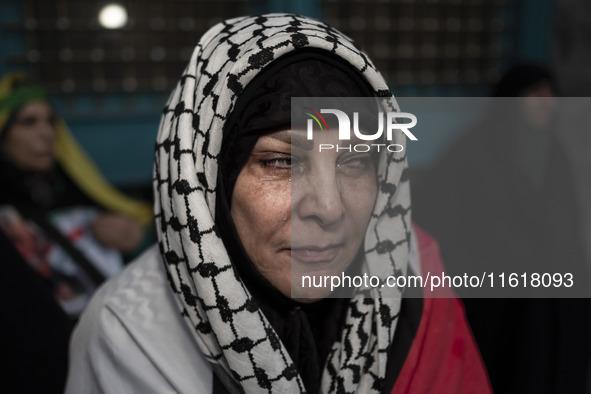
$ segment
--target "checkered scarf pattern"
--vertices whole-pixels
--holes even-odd
[[[315,48],[333,53],[352,65],[373,87],[377,96],[388,97],[394,111],[399,109],[384,80],[368,58],[350,39],[326,24],[306,17],[287,14],[270,14],[227,20],[211,28],[197,44],[190,61],[163,111],[156,145],[154,174],[155,214],[160,250],[164,259],[168,278],[183,316],[204,356],[235,383],[237,389],[249,393],[305,393],[305,388],[294,364],[275,332],[238,276],[216,230],[214,205],[223,128],[245,86],[272,61],[287,53],[306,48]],[[340,341],[334,343],[324,368],[321,384],[322,393],[379,393],[385,373],[388,349],[393,337],[400,308],[400,297],[386,297],[380,288],[357,291],[350,301]],[[365,239],[365,272],[382,277],[406,274],[410,237],[410,200],[405,151],[401,153],[382,153],[378,167],[379,192]],[[405,145],[404,136],[397,136],[393,143]],[[400,296],[402,289],[387,289]]]

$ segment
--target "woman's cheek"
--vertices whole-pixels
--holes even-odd
[[[260,196],[264,203],[264,211],[262,214],[269,216],[269,221],[284,222],[289,220],[291,208],[291,193],[290,184],[285,182],[277,182],[276,184],[270,185],[266,192]]]

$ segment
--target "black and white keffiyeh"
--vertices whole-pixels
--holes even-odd
[[[387,84],[364,53],[347,37],[324,23],[304,17],[285,14],[271,14],[261,16],[237,18],[217,24],[203,36],[194,51],[190,61],[164,110],[157,139],[154,176],[155,214],[159,243],[171,285],[182,313],[200,348],[216,370],[223,371],[244,391],[249,393],[268,392],[305,393],[305,387],[286,349],[238,276],[216,228],[215,209],[218,162],[225,123],[245,86],[271,62],[286,54],[306,48],[328,51],[349,63],[367,80],[377,96],[391,97]],[[379,393],[386,369],[387,351],[395,332],[401,297],[382,297],[380,288],[356,294],[350,301],[340,341],[334,344],[324,368],[321,384],[321,392]],[[383,277],[406,274],[410,237],[410,205],[409,184],[406,178],[406,156],[404,151],[400,153],[382,152],[378,171],[379,192],[365,239],[365,272]],[[405,146],[404,136],[399,134],[393,142]],[[400,296],[402,289],[395,289],[395,295]]]

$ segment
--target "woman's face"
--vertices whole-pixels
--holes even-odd
[[[21,108],[18,112],[14,123],[7,133],[4,143],[4,152],[12,163],[20,169],[32,171],[46,171],[52,168],[55,158],[54,144],[56,139],[55,118],[52,108],[47,103],[40,101],[35,101],[27,104]]]
[[[377,193],[376,171],[373,154],[330,150],[319,151],[319,144],[335,144],[339,143],[337,131],[321,133],[311,141],[307,140],[305,131],[282,130],[259,138],[247,162],[238,176],[232,196],[231,214],[239,236],[247,253],[261,274],[288,298],[292,293],[292,279],[305,275],[339,275],[350,266],[362,245]],[[325,289],[305,289],[303,294],[297,278],[293,288],[304,297],[297,297],[308,301],[324,297],[330,292]]]

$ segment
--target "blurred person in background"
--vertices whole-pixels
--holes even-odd
[[[42,89],[30,83],[23,73],[13,73],[4,77],[0,83],[0,229],[12,242],[23,257],[45,281],[57,301],[69,316],[76,318],[83,309],[94,290],[103,280],[119,272],[123,266],[122,253],[132,252],[139,247],[144,235],[144,226],[151,222],[151,208],[148,204],[133,200],[121,194],[108,183],[72,137],[63,120],[57,116]]]
[[[452,274],[480,272],[511,273],[534,272],[542,273],[572,272],[576,286],[589,287],[575,201],[575,190],[567,157],[556,136],[556,87],[553,76],[544,68],[530,64],[520,64],[510,68],[495,87],[493,108],[484,120],[461,136],[458,142],[424,175],[412,194],[415,221],[439,240],[443,258]],[[537,299],[531,298],[464,299],[468,319],[488,370],[494,391],[501,393],[584,393],[585,389],[590,340],[589,299]]]

